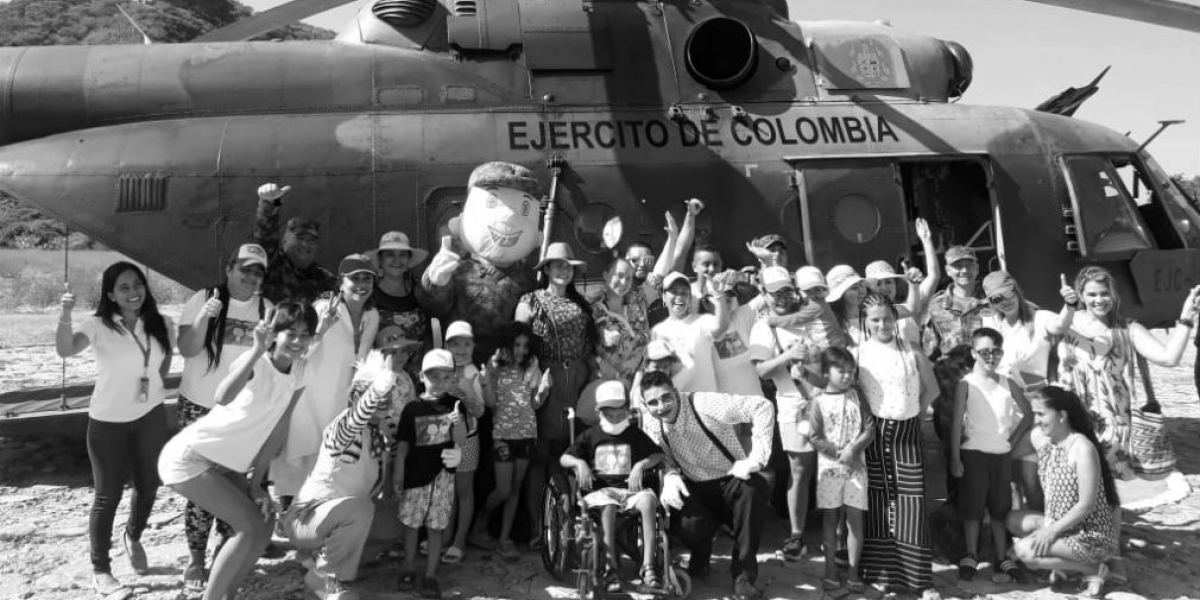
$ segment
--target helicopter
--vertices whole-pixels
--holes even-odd
[[[332,41],[237,42],[346,0],[296,0],[184,44],[4,48],[0,56],[0,189],[185,285],[196,288],[218,277],[227,254],[251,235],[257,187],[268,180],[291,186],[284,214],[315,218],[328,233],[319,259],[328,265],[399,227],[432,251],[463,204],[468,173],[481,162],[500,159],[531,167],[550,183],[545,238],[572,243],[597,274],[622,241],[662,242],[663,215],[693,196],[708,202],[697,224],[697,239],[720,249],[730,262],[746,256],[743,241],[770,231],[783,234],[794,264],[862,266],[873,259],[912,257],[917,249],[911,223],[927,218],[942,249],[955,244],[974,246],[986,270],[1004,268],[1018,276],[1033,301],[1055,304],[1057,277],[1093,263],[1109,268],[1120,282],[1125,313],[1151,326],[1169,323],[1190,286],[1200,282],[1200,214],[1142,145],[1102,126],[1033,110],[958,104],[974,77],[971,56],[962,45],[877,23],[792,21],[784,1],[706,0],[374,0]],[[1165,0],[1079,2],[1038,0],[1053,4],[1108,8],[1110,14],[1193,27],[1200,9]]]

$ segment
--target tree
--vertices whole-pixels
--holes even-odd
[[[1195,175],[1189,178],[1181,174],[1176,174],[1171,178],[1183,191],[1187,195],[1194,206],[1200,206],[1200,175]]]

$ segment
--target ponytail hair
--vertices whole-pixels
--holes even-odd
[[[1112,472],[1104,455],[1104,451],[1095,433],[1089,414],[1076,394],[1061,387],[1052,385],[1043,388],[1033,393],[1034,397],[1042,400],[1047,407],[1056,411],[1063,412],[1067,415],[1067,422],[1071,429],[1081,434],[1092,444],[1096,451],[1099,459],[1105,497],[1110,507],[1120,506],[1120,501]]]
[[[871,308],[883,306],[887,308],[894,318],[898,319],[898,312],[893,301],[885,295],[877,292],[870,292],[861,301],[859,309],[859,326],[865,339],[867,339],[866,318],[867,311]]]

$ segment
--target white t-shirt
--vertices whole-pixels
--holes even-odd
[[[792,346],[798,343],[806,344],[810,349],[816,345],[806,329],[775,327],[774,333],[766,320],[761,320],[754,325],[750,338],[750,358],[755,361],[767,361],[775,358]],[[788,368],[778,367],[769,373],[769,377],[776,386],[777,421],[783,423],[796,423],[801,421],[802,410],[807,400],[804,392],[797,385]]]
[[[692,314],[681,320],[669,318],[652,328],[652,340],[666,340],[678,354],[688,356],[682,360],[685,366],[673,379],[678,390],[684,392],[719,392],[716,379],[713,334],[719,326],[716,316]]]
[[[968,388],[964,418],[962,448],[993,454],[1004,454],[1012,450],[1009,439],[1014,428],[1020,422],[1022,415],[1009,387],[1008,377],[1001,376],[997,382],[971,371],[962,380]]]
[[[998,370],[1014,379],[1025,389],[1035,389],[1046,385],[1051,347],[1049,325],[1057,316],[1054,312],[1043,310],[1035,310],[1032,322],[1027,325],[1018,322],[1012,325],[996,312],[983,316],[983,325],[997,330],[1003,337],[1003,346],[1004,354]]]
[[[763,392],[757,372],[751,361],[750,344],[751,332],[757,319],[756,314],[749,305],[734,308],[726,333],[714,339],[716,378],[719,391],[730,394],[763,396]]]
[[[260,356],[253,369],[253,375],[239,394],[228,404],[214,406],[210,412],[177,434],[197,453],[215,463],[237,472],[247,472],[256,456],[282,416],[295,394],[303,390],[305,361],[294,362],[290,373],[282,373],[272,364],[268,355]],[[251,354],[244,353],[230,365],[231,372],[252,358]]]
[[[166,350],[144,330],[143,320],[139,318],[131,335],[122,326],[119,317],[116,317],[117,329],[108,328],[99,316],[90,316],[78,325],[75,331],[86,336],[95,354],[97,365],[97,377],[88,415],[95,420],[109,422],[129,422],[136,421],[165,400],[165,390],[159,367],[175,345],[174,325],[169,317],[163,316],[170,345]],[[149,380],[146,402],[139,401],[139,387],[143,375]],[[142,348],[149,350],[148,362]]]
[[[257,324],[272,307],[272,302],[255,295],[249,301],[241,301],[230,298],[222,335],[224,340],[219,362],[211,367],[207,350],[202,347],[199,353],[184,360],[184,367],[179,394],[194,403],[209,408],[214,405],[217,386],[229,372],[234,361],[253,346],[253,331]],[[210,296],[210,290],[200,290],[193,295],[184,306],[180,319],[181,327],[191,325]]]

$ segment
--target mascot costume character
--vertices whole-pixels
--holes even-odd
[[[520,296],[534,289],[535,283],[522,261],[541,247],[542,234],[539,228],[542,185],[526,167],[504,162],[491,162],[479,166],[471,173],[468,184],[469,191],[461,215],[450,221],[451,236],[443,236],[441,249],[428,266],[422,278],[422,285],[428,294],[429,306],[445,323],[463,319],[471,324],[475,339],[475,363],[485,364],[498,345],[497,334],[502,325],[512,321]],[[466,249],[467,257],[455,252],[453,238],[457,238],[458,246]]]

